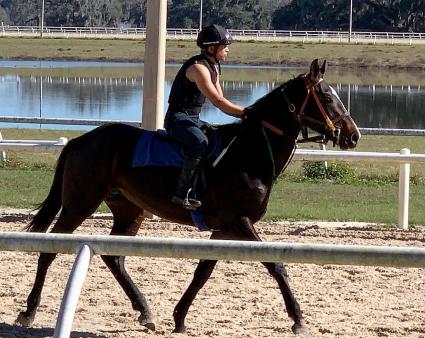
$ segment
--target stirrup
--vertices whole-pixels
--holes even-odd
[[[202,205],[201,201],[198,200],[193,198],[190,198],[189,195],[192,190],[192,188],[189,188],[189,189],[184,200],[183,200],[182,204],[184,208],[190,210],[194,210]]]
[[[200,207],[202,204],[199,200],[192,198],[189,197],[190,191],[191,193],[192,188],[190,188],[187,193],[186,195],[187,196],[183,198],[177,195],[174,195],[172,198],[172,202],[178,204],[182,205],[185,209],[189,210],[193,210],[192,211]]]

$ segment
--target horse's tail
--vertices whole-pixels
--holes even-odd
[[[63,149],[57,161],[55,172],[52,184],[48,195],[44,201],[40,204],[39,204],[35,210],[38,210],[30,222],[24,229],[30,232],[46,232],[48,228],[61,208],[62,204],[62,187],[64,168],[65,163],[69,149],[71,140]]]

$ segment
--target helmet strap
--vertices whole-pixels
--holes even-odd
[[[221,65],[219,61],[217,59],[218,69],[218,74],[221,75]]]
[[[218,45],[210,47],[214,47],[214,51],[211,53],[209,50],[209,48],[205,48],[205,55],[206,55],[214,59],[215,64],[218,65],[218,74],[221,75],[221,66],[220,62],[217,58]]]
[[[214,59],[215,64],[219,65],[218,66],[218,72],[220,76],[221,74],[221,65],[219,61],[216,56],[218,49],[219,45],[215,45],[210,47],[214,47],[214,51],[212,53],[209,51],[209,47],[205,48],[202,52],[207,56],[213,59]]]

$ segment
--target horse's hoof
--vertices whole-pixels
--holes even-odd
[[[186,333],[186,327],[183,325],[179,326],[177,328],[177,325],[173,331],[173,333]]]
[[[139,323],[146,327],[147,329],[151,331],[155,331],[156,327],[155,328],[155,323],[150,318],[146,318],[142,315],[140,315],[138,319]]]
[[[30,327],[32,324],[34,320],[34,314],[33,316],[29,316],[25,313],[27,312],[20,312],[17,319],[16,318],[15,324],[25,327]]]
[[[292,330],[295,335],[301,337],[306,338],[310,338],[310,335],[304,321],[299,321],[301,322],[296,323],[292,326]]]

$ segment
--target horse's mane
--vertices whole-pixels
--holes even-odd
[[[281,95],[282,90],[284,87],[288,87],[294,82],[300,78],[305,74],[301,74],[292,78],[273,89],[262,97],[258,99],[251,105],[246,108],[252,110],[255,112],[259,112],[266,111],[270,110],[270,106],[275,107],[280,105],[280,101],[282,100]],[[213,127],[218,129],[220,134],[224,137],[230,137],[236,135],[243,126],[245,121],[236,120],[238,121],[227,124],[212,125]]]
[[[288,87],[294,82],[300,78],[304,74],[300,74],[300,75],[289,80],[283,83],[275,88],[271,91],[260,98],[251,105],[246,108],[251,109],[255,111],[261,111],[268,108],[270,105],[274,105],[276,102],[277,104],[276,100],[281,100],[280,95],[277,95],[282,92],[282,88],[287,87]]]

